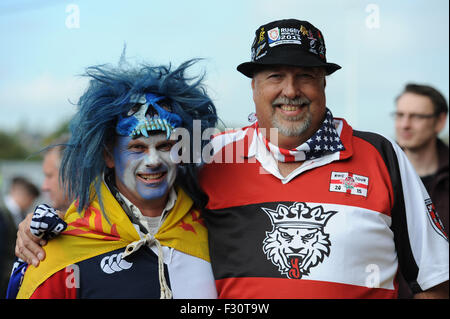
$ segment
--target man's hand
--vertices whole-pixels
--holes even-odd
[[[40,247],[46,244],[47,240],[57,236],[66,229],[67,225],[62,219],[64,217],[64,213],[62,213],[45,204],[37,206],[33,214],[29,214],[19,225],[15,250],[16,256],[20,258],[29,264],[33,264],[36,268],[45,257],[45,251]]]
[[[31,213],[26,216],[26,218],[19,224],[15,249],[15,253],[18,258],[20,258],[29,264],[33,264],[36,268],[39,264],[39,262],[45,258],[45,251],[40,247],[45,245],[46,241],[42,239],[31,234],[30,229],[30,225],[32,220],[33,214]]]

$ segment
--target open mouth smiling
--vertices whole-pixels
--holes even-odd
[[[295,112],[303,110],[305,108],[309,107],[310,103],[292,104],[286,104],[277,103],[273,104],[273,107],[279,108],[282,112]]]
[[[295,111],[301,106],[297,105],[283,105],[279,106],[283,111]]]
[[[149,185],[154,184],[160,183],[165,177],[167,174],[167,172],[160,172],[158,173],[137,173],[136,175],[139,180],[145,184]]]

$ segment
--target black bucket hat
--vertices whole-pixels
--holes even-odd
[[[258,67],[266,65],[286,65],[304,67],[324,67],[328,75],[340,69],[339,65],[332,63],[328,63],[326,59],[326,50],[323,36],[319,29],[318,29],[308,22],[294,19],[285,19],[271,22],[260,27],[255,32],[255,38],[252,45],[251,52],[251,61],[240,64],[237,68],[238,71],[251,78]]]

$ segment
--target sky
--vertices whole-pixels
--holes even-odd
[[[250,49],[256,28],[276,19],[293,18],[309,21],[321,30],[326,43],[328,61],[341,65],[342,69],[328,77],[326,90],[328,106],[336,117],[345,117],[354,129],[377,132],[389,137],[394,137],[393,119],[389,116],[395,107],[394,100],[408,82],[432,85],[449,98],[449,0],[397,0],[393,1],[333,0],[304,1],[300,0],[234,0],[222,1],[200,0],[182,1],[166,0],[128,1],[80,0],[66,1],[44,0],[2,0],[0,4],[0,130],[50,133],[75,113],[78,99],[86,88],[88,80],[81,76],[87,66],[107,63],[117,65],[125,43],[127,60],[133,64],[141,63],[178,65],[187,59],[204,58],[193,70],[193,74],[206,72],[205,84],[226,127],[233,128],[248,124],[248,116],[254,109],[249,79],[236,71],[236,65],[250,60]],[[448,125],[442,135],[448,135]]]

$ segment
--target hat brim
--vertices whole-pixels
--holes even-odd
[[[265,58],[260,61],[255,61],[245,62],[237,66],[237,70],[246,76],[252,78],[254,74],[257,69],[261,69],[261,67],[273,65],[295,66],[302,67],[321,67],[325,68],[327,76],[342,68],[338,64],[324,62],[322,61],[314,55],[300,50],[296,50],[289,53],[285,53],[281,56],[277,54],[276,58],[270,57]]]

